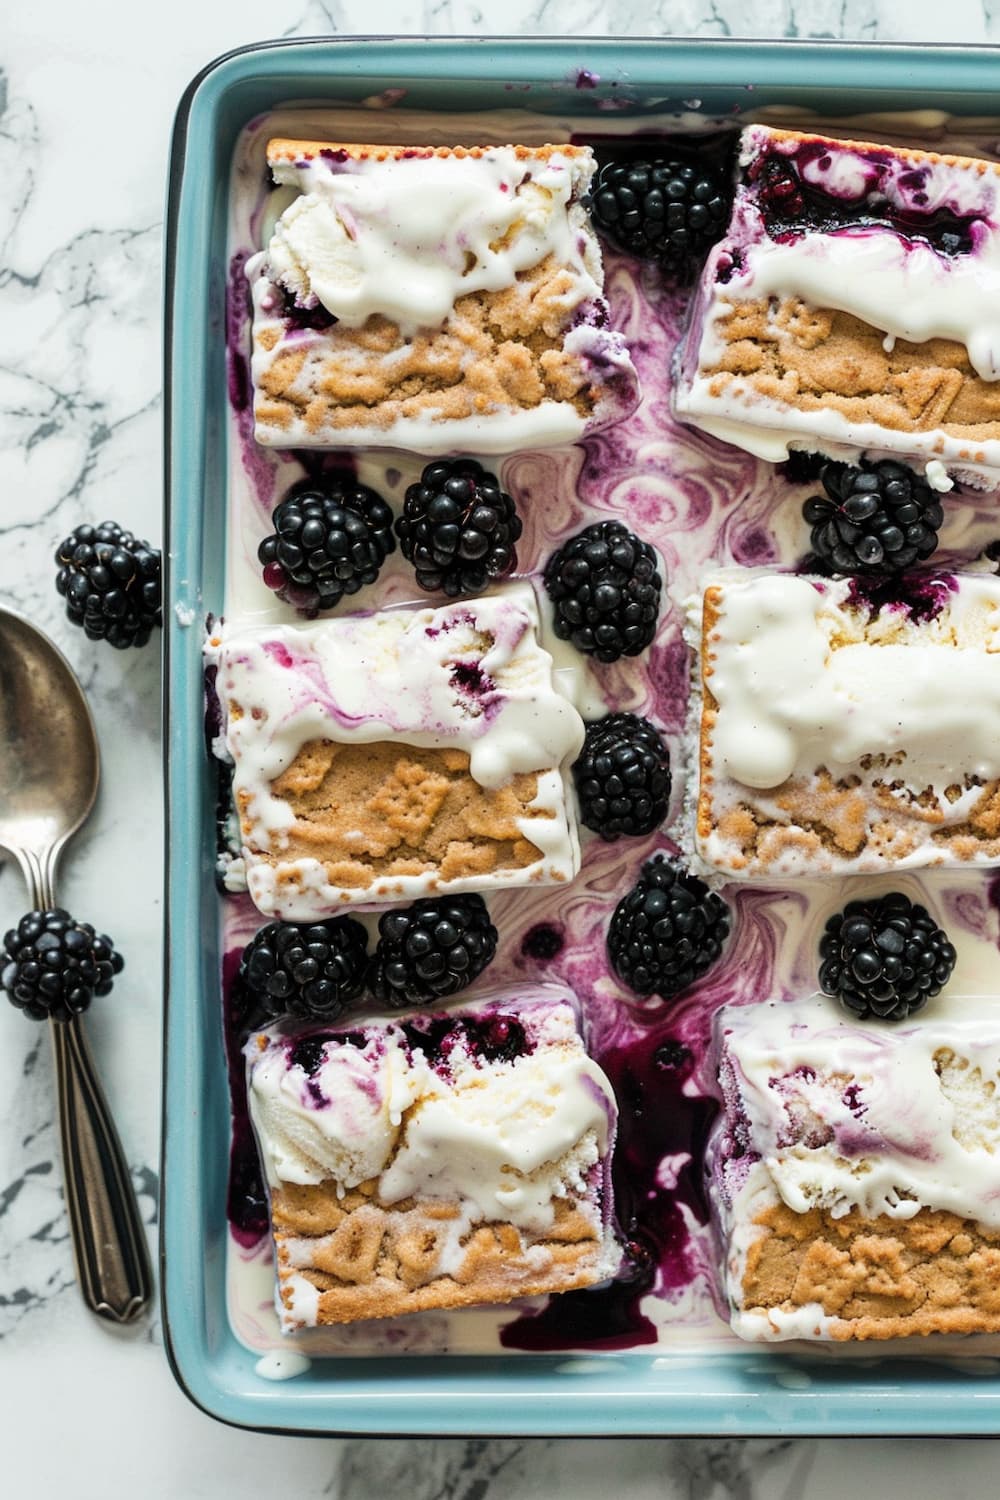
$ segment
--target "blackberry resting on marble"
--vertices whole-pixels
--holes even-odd
[[[730,208],[730,193],[720,172],[706,166],[667,157],[608,162],[599,169],[587,200],[595,227],[621,249],[646,260],[655,261],[678,280],[689,280],[727,224]]]
[[[414,565],[418,586],[429,592],[441,591],[451,597],[482,592],[490,582],[509,574],[517,564],[515,546],[523,528],[512,497],[502,490],[496,477],[470,458],[435,461],[424,468],[420,481],[407,487],[402,514],[394,523],[403,556]]]
[[[3,939],[4,952],[0,981],[11,1003],[35,1020],[67,1021],[86,1010],[94,996],[104,996],[112,990],[114,976],[122,970],[124,961],[107,935],[98,935],[90,924],[78,922],[63,908],[29,911]]]
[[[804,502],[803,517],[811,527],[811,544],[815,553],[837,574],[897,573],[929,558],[937,545],[944,512],[938,495],[913,471],[892,459],[875,463],[862,462],[860,466],[826,463],[820,473],[826,496],[815,496]]]
[[[666,816],[671,787],[670,754],[658,731],[649,720],[631,713],[616,713],[587,725],[583,750],[571,768],[580,808],[581,821],[608,842],[623,836],[644,836],[659,826]]]
[[[602,521],[588,526],[550,556],[542,579],[554,607],[554,627],[557,637],[570,640],[580,651],[606,663],[641,653],[653,640],[658,616],[662,583],[653,549],[618,521]]]
[[[258,931],[242,953],[239,976],[263,1013],[271,1017],[289,1016],[296,1019],[334,1021],[363,991],[368,960],[366,931],[362,924],[347,915],[311,924],[273,922]]]
[[[608,936],[608,951],[612,968],[629,988],[641,995],[657,994],[667,999],[681,992],[704,974],[718,958],[730,926],[730,913],[725,901],[677,861],[658,854],[644,864],[638,880],[614,910]]]
[[[97,525],[80,524],[58,547],[54,557],[60,568],[55,579],[58,592],[65,598],[67,616],[93,640],[104,640],[117,649],[146,645],[154,627],[162,625],[161,553],[110,520]]]
[[[498,935],[482,897],[476,894],[424,898],[405,908],[389,909],[379,919],[379,938],[369,972],[369,986],[377,1002],[396,1007],[435,1001],[459,992],[484,971],[495,955]]]
[[[386,502],[372,490],[349,476],[331,476],[319,482],[296,486],[275,508],[271,519],[275,531],[261,542],[258,549],[265,584],[281,598],[309,617],[336,606],[345,594],[352,595],[363,586],[374,582],[387,556],[393,552],[392,513]]]
[[[857,1017],[899,1021],[916,1012],[948,982],[956,961],[956,950],[922,905],[914,904],[903,893],[893,892],[875,899],[854,901],[828,920],[820,945],[821,966],[818,979],[823,992],[836,998]]]

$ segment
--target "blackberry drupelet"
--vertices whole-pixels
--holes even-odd
[[[161,553],[111,520],[97,525],[80,524],[58,547],[54,557],[59,566],[56,582],[57,591],[65,598],[67,617],[82,628],[91,640],[104,640],[117,649],[146,645],[154,628],[162,625]]]
[[[609,842],[624,836],[644,836],[658,827],[666,816],[671,788],[670,755],[658,731],[649,720],[631,713],[616,713],[588,725],[583,748],[572,769],[583,824]]]
[[[67,1021],[87,1010],[93,997],[106,995],[112,989],[114,976],[123,970],[123,960],[108,936],[98,935],[90,924],[77,922],[65,909],[29,911],[4,938],[5,960],[0,971],[0,982],[12,1004],[34,1020]]]
[[[891,459],[875,463],[862,462],[860,466],[826,463],[820,473],[826,496],[815,496],[804,502],[803,517],[811,527],[811,544],[818,557],[838,574],[898,573],[930,557],[937,545],[944,512],[938,496],[914,471]]]
[[[482,897],[475,894],[420,899],[407,908],[387,910],[379,919],[379,938],[369,972],[369,986],[377,1001],[395,1008],[443,999],[463,989],[485,970],[495,955],[498,935]]]
[[[239,975],[252,999],[266,1016],[325,1021],[335,1020],[363,991],[368,961],[366,929],[351,917],[344,916],[310,924],[272,922],[257,932],[242,954]]]
[[[654,638],[659,609],[662,583],[654,550],[618,521],[602,521],[588,526],[550,556],[542,579],[554,607],[554,627],[557,637],[569,640],[582,652],[608,663],[625,656],[637,656]]]
[[[645,260],[653,260],[678,280],[690,280],[711,246],[722,234],[729,216],[731,196],[720,172],[704,165],[668,158],[608,162],[599,169],[587,200],[595,227],[620,248]]]
[[[718,959],[730,926],[730,913],[725,901],[677,861],[658,854],[644,864],[637,882],[615,908],[608,935],[608,951],[612,968],[629,988],[641,995],[657,994],[666,1000],[681,992],[703,975]]]
[[[918,1011],[947,984],[956,963],[956,950],[922,905],[914,904],[903,893],[893,892],[872,900],[854,901],[828,920],[820,945],[820,986],[825,994],[836,997],[855,1017],[899,1021]]]
[[[403,556],[414,565],[418,586],[429,592],[441,591],[451,597],[482,592],[490,582],[511,573],[516,565],[516,544],[523,526],[512,498],[502,490],[496,477],[470,458],[435,461],[424,468],[420,481],[408,487],[401,516],[394,523]]]
[[[321,610],[332,609],[346,596],[375,581],[386,558],[395,548],[390,507],[377,493],[348,476],[334,476],[295,487],[275,508],[271,519],[275,531],[259,544],[258,557],[263,566],[263,580],[278,596],[311,619]]]

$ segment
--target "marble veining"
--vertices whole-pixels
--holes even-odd
[[[161,877],[159,671],[155,649],[120,654],[88,642],[65,621],[53,584],[52,552],[62,536],[82,520],[114,518],[158,544],[161,494],[160,293],[163,190],[172,111],[188,80],[214,55],[263,37],[369,33],[641,35],[840,37],[871,41],[1000,41],[1000,5],[990,0],[952,0],[947,10],[922,0],[621,0],[252,0],[235,7],[178,3],[156,8],[46,0],[6,27],[0,95],[0,599],[36,619],[68,655],[90,696],[102,747],[105,781],[96,815],[71,846],[59,883],[60,900],[114,936],[127,961],[113,997],[95,1003],[88,1028],[122,1134],[145,1221],[155,1237],[159,1114]],[[167,1368],[158,1316],[122,1335],[89,1322],[77,1296],[64,1209],[47,1037],[5,1005],[0,1013],[0,1391],[5,1421],[5,1476],[15,1494],[123,1497],[141,1487],[148,1500],[292,1489],[299,1499],[404,1494],[414,1500],[494,1500],[562,1494],[703,1499],[840,1495],[870,1475],[886,1498],[947,1490],[957,1499],[982,1494],[993,1472],[989,1444],[918,1442],[898,1465],[899,1444],[751,1441],[347,1441],[242,1435],[207,1420],[178,1393]],[[12,925],[27,905],[20,875],[0,863],[0,929]],[[51,1442],[53,1412],[58,1411],[59,1442]]]

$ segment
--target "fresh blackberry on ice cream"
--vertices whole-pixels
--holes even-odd
[[[55,579],[58,592],[65,598],[67,617],[75,624],[80,625],[91,640],[104,640],[117,649],[146,645],[154,628],[162,625],[161,553],[110,520],[97,525],[81,524],[59,545],[54,557],[60,568]]]
[[[631,713],[616,713],[587,725],[584,746],[572,769],[583,824],[609,842],[624,836],[644,836],[658,827],[666,816],[671,787],[669,751],[651,721]]]
[[[886,459],[877,463],[862,462],[860,466],[827,463],[820,474],[826,496],[813,496],[803,506],[803,517],[811,527],[811,548],[836,573],[849,575],[900,572],[930,557],[936,548],[944,511],[937,493],[914,472],[896,461]]]
[[[608,938],[608,951],[612,968],[629,988],[641,995],[657,994],[666,999],[683,991],[708,970],[719,957],[730,926],[730,912],[724,900],[676,861],[659,854],[646,862],[635,885],[619,903],[612,917]]]
[[[955,948],[922,905],[912,903],[904,894],[894,892],[875,899],[849,902],[843,911],[830,918],[820,943],[820,988],[859,1018],[899,1021],[920,1010],[928,999],[938,994],[951,976],[956,960]]]
[[[429,592],[443,592],[450,597],[481,593],[492,581],[510,574],[516,565],[515,545],[523,528],[512,497],[502,490],[496,477],[470,458],[435,461],[424,468],[420,481],[407,487],[402,514],[394,523],[404,557],[415,566],[418,586]]]
[[[554,630],[559,639],[570,640],[577,649],[604,662],[613,662],[624,656],[637,656],[653,639],[658,618],[662,585],[654,549],[617,521],[601,521],[585,528],[550,556],[544,572],[544,584],[554,607]]]
[[[311,618],[321,610],[333,609],[344,597],[375,581],[384,562],[395,547],[390,507],[378,494],[349,476],[332,476],[318,483],[296,486],[272,511],[273,533],[260,542],[258,557],[263,566],[263,581],[277,596]]]
[[[395,1007],[432,1002],[452,995],[468,986],[489,964],[494,957],[499,936],[481,896],[473,894],[424,898],[403,909],[391,909],[380,916],[378,941],[369,974],[369,985],[377,1002]]]
[[[123,960],[108,936],[97,934],[90,924],[77,922],[65,909],[29,911],[4,938],[0,982],[12,1004],[34,1020],[67,1021],[86,1010],[94,996],[104,996],[112,990],[114,976],[123,969]]]
[[[273,922],[258,931],[243,952],[238,975],[252,999],[267,1016],[326,1021],[334,1020],[362,993],[368,961],[367,934],[362,924],[350,917],[343,916],[311,924]]]
[[[605,163],[598,171],[587,200],[596,229],[617,246],[641,259],[654,261],[678,280],[691,280],[704,256],[725,229],[730,209],[730,193],[720,172],[703,165],[666,157]]]

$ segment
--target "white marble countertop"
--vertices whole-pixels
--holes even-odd
[[[164,184],[173,110],[187,82],[213,55],[268,36],[393,32],[748,35],[1000,43],[1000,8],[988,0],[908,0],[605,0],[244,0],[240,7],[179,0],[169,7],[128,6],[120,0],[51,0],[18,8],[16,28],[8,21],[0,86],[0,477],[0,598],[31,615],[65,650],[89,692],[102,744],[105,777],[98,809],[65,861],[59,899],[112,935],[128,957],[116,1004],[97,1004],[88,1027],[124,1141],[152,1241],[156,1235],[161,995],[161,846],[158,658],[155,649],[122,653],[91,644],[65,620],[53,584],[52,549],[80,521],[113,518],[159,543],[161,494],[160,289]],[[0,1012],[0,1404],[3,1415],[5,1492],[12,1495],[195,1500],[252,1491],[357,1500],[377,1493],[417,1500],[492,1500],[550,1494],[656,1496],[839,1496],[875,1483],[887,1500],[914,1494],[978,1495],[992,1481],[990,1443],[720,1441],[574,1442],[300,1440],[235,1432],[202,1416],[178,1390],[167,1367],[158,1317],[118,1334],[88,1317],[75,1289],[64,1208],[47,1039],[6,1006]],[[0,931],[15,921],[27,903],[17,872],[0,869]]]

